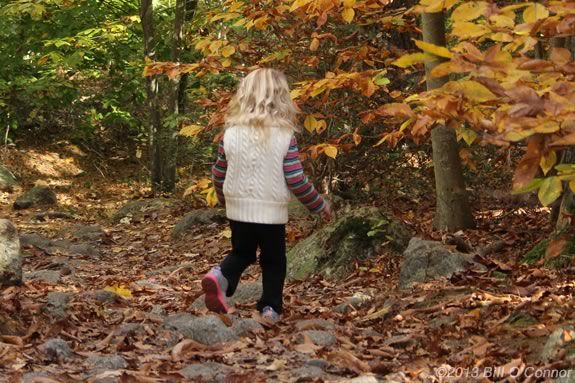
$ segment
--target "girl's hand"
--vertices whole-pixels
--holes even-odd
[[[333,213],[332,212],[331,207],[328,201],[325,201],[325,205],[323,210],[320,213],[321,217],[323,220],[323,221],[327,223],[331,221],[333,217]]]

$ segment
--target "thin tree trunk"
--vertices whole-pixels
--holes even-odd
[[[474,227],[474,222],[472,212],[469,204],[463,176],[455,132],[451,128],[439,125],[434,127],[431,134],[436,191],[436,210],[434,220],[434,226],[438,229],[446,229],[450,231]],[[423,13],[422,18],[423,40],[439,46],[445,46],[445,28],[443,11],[438,13]],[[430,72],[440,61],[426,62],[426,84],[428,90],[439,88],[448,81],[448,77],[438,78],[431,78]]]
[[[149,133],[149,147],[151,166],[151,178],[152,190],[155,194],[162,183],[161,170],[161,148],[158,141],[158,134],[161,130],[161,116],[158,93],[158,80],[156,76],[149,76],[146,80],[147,102],[149,117],[148,123]],[[140,13],[144,37],[144,56],[146,60],[155,61],[155,38],[154,23],[153,0],[141,0],[140,7]]]
[[[179,94],[178,107],[180,113],[185,113],[186,103],[186,92],[189,75],[188,73],[181,75],[179,86]],[[195,14],[197,7],[197,0],[185,0],[185,22],[191,22]]]

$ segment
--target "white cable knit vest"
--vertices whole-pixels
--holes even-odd
[[[235,221],[266,224],[285,224],[288,220],[288,203],[290,199],[290,193],[284,177],[283,162],[288,150],[293,132],[286,129],[276,128],[268,128],[266,132],[261,129],[247,127],[235,126],[227,129],[224,134],[224,149],[227,162],[227,169],[224,184],[224,193],[226,205],[226,213],[228,218]]]

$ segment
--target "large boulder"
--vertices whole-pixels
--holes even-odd
[[[0,191],[11,191],[17,184],[17,180],[13,174],[6,168],[4,166],[0,165]]]
[[[426,282],[442,278],[449,278],[454,274],[465,270],[472,266],[480,267],[481,266],[473,262],[471,255],[448,249],[442,243],[418,238],[412,238],[403,254],[403,259],[400,272],[400,279],[399,284],[400,288],[407,288],[417,282]]]
[[[48,186],[44,185],[37,185],[32,188],[17,198],[13,205],[14,209],[24,209],[40,205],[44,206],[53,205],[57,205],[57,199],[56,195]]]
[[[301,280],[314,273],[319,273],[327,278],[336,280],[345,278],[349,274],[356,259],[363,259],[377,254],[384,246],[388,246],[394,250],[399,251],[404,249],[409,238],[409,231],[401,222],[380,210],[372,207],[365,207],[350,211],[305,239],[301,241],[288,252],[288,278],[294,280]]]
[[[173,237],[176,238],[180,237],[195,226],[199,224],[222,223],[226,223],[226,215],[224,209],[216,209],[207,208],[195,210],[185,215],[175,226],[172,233]]]
[[[9,221],[5,219],[0,219],[0,286],[5,285],[9,285],[20,284],[22,280],[22,257],[20,251],[20,243],[16,227]]]

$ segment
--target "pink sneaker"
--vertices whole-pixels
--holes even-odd
[[[228,313],[228,308],[225,298],[225,292],[227,288],[228,282],[221,272],[220,267],[214,267],[206,274],[202,280],[202,287],[205,294],[205,303],[208,310],[218,313]]]

